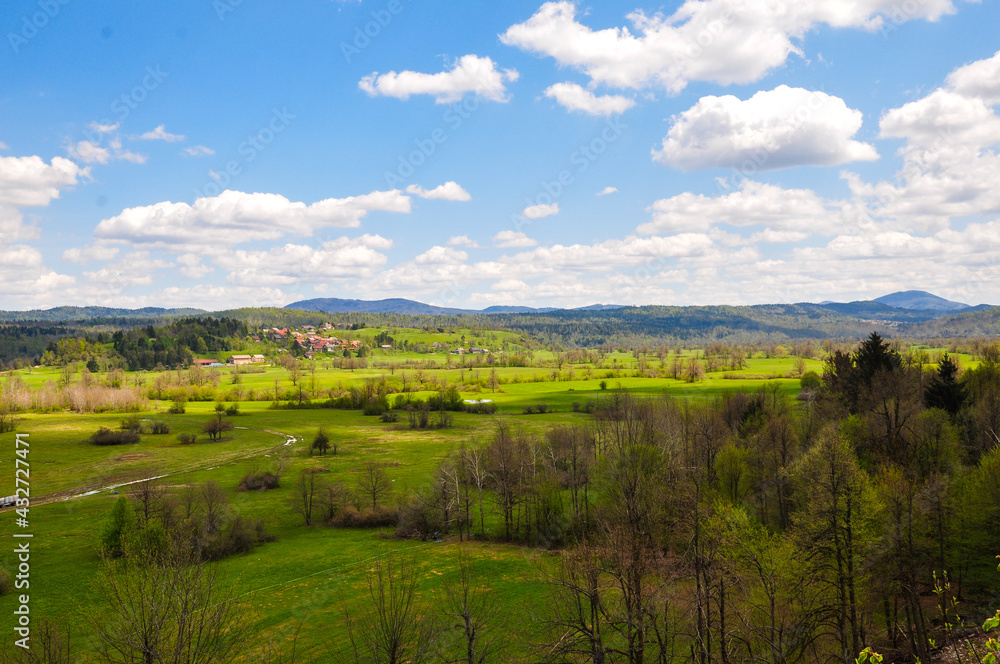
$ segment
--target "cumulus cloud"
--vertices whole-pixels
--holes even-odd
[[[654,202],[648,209],[653,220],[638,227],[638,232],[644,234],[672,232],[706,232],[715,225],[722,224],[738,227],[762,226],[775,231],[809,232],[832,235],[844,229],[844,219],[839,205],[825,201],[810,189],[788,189],[745,179],[738,190],[715,197],[687,192]]]
[[[522,211],[521,216],[527,219],[539,219],[558,214],[559,212],[559,206],[557,202],[553,204],[540,204],[527,207]]]
[[[138,140],[159,140],[169,142],[178,142],[186,140],[186,136],[175,134],[171,134],[165,130],[165,125],[161,124],[155,128],[140,135],[133,137]]]
[[[47,206],[50,201],[59,197],[61,190],[75,185],[79,178],[89,176],[88,170],[65,158],[55,157],[48,163],[38,156],[26,157],[0,157],[0,206]]]
[[[115,263],[106,265],[97,270],[84,272],[84,276],[89,280],[105,287],[110,291],[115,292],[133,286],[143,286],[155,284],[157,277],[154,271],[176,267],[174,263],[161,259],[151,257],[149,252],[141,251],[128,253]]]
[[[533,239],[528,237],[525,233],[510,230],[506,230],[500,232],[493,236],[492,241],[495,247],[502,248],[518,248],[533,247],[539,244]]]
[[[96,244],[82,247],[75,247],[65,250],[62,255],[62,259],[68,262],[80,264],[86,264],[90,262],[101,262],[111,260],[118,255],[120,250],[118,247]]]
[[[471,239],[466,235],[459,236],[454,236],[449,239],[447,243],[448,246],[464,246],[470,248],[479,248],[479,244],[475,241]]]
[[[604,196],[616,193],[620,191],[615,187],[609,186],[596,193],[597,196]]]
[[[392,241],[381,236],[367,234],[357,238],[342,237],[325,242],[318,248],[296,244],[288,244],[263,251],[249,251],[239,250],[218,255],[214,261],[217,266],[229,271],[228,281],[234,284],[259,283],[273,285],[290,285],[306,282],[371,278],[388,260],[383,252],[392,247]]]
[[[796,166],[830,166],[856,161],[878,160],[878,153],[872,145],[852,140],[862,125],[863,117],[860,111],[850,109],[842,99],[825,93],[782,85],[771,91],[760,91],[745,101],[729,95],[703,97],[691,108],[676,117],[660,149],[653,151],[654,159],[663,164],[686,171],[720,167],[751,167],[755,170],[771,170]]]
[[[565,82],[555,84],[547,88],[544,93],[546,97],[554,99],[561,105],[571,111],[580,111],[590,115],[607,117],[613,115],[622,113],[635,106],[635,100],[619,95],[607,95],[599,96],[577,84]]]
[[[1000,144],[1000,117],[997,113],[998,85],[994,75],[1000,62],[1000,52],[992,57],[960,67],[949,75],[944,86],[919,99],[884,113],[880,121],[881,137],[905,139],[899,151],[904,164],[892,182],[866,183],[857,175],[847,174],[847,179],[855,196],[869,204],[871,215],[904,221],[908,224],[930,230],[938,230],[947,226],[949,217],[1000,213],[1000,190],[992,184],[1000,180],[1000,157],[996,149]]]
[[[992,57],[968,64],[957,69],[950,74],[947,79],[947,86],[955,92],[965,97],[982,99],[986,103],[992,105],[1000,104],[1000,51]]]
[[[414,184],[407,187],[406,192],[424,199],[432,199],[462,202],[471,200],[471,195],[457,183],[453,181],[449,181],[431,190],[428,190],[419,185]]]
[[[815,26],[823,24],[838,28],[880,29],[886,16],[899,14],[895,0],[861,0],[854,2],[747,3],[743,0],[685,0],[672,16],[648,15],[637,9],[626,16],[632,27],[618,27],[595,31],[577,20],[578,7],[566,0],[544,3],[530,19],[509,28],[500,38],[507,45],[554,58],[559,65],[576,68],[589,76],[594,84],[636,89],[654,85],[676,94],[691,81],[707,81],[725,85],[752,83],[786,62],[790,55],[803,53],[796,43]],[[915,5],[915,10],[902,16],[903,20],[921,19],[934,20],[955,11],[951,0],[926,0]]]
[[[327,199],[311,204],[293,202],[278,194],[248,193],[226,190],[218,196],[197,199],[194,204],[165,202],[147,206],[126,209],[120,214],[100,222],[94,234],[98,239],[126,241],[139,245],[179,245],[199,247],[201,251],[211,253],[213,245],[225,246],[263,240],[276,240],[287,234],[309,236],[319,229],[331,227],[356,228],[370,211],[410,213],[411,199],[398,190],[378,191],[369,194],[339,199]]]
[[[359,83],[359,87],[372,96],[386,96],[406,100],[412,95],[426,94],[433,96],[438,104],[455,103],[471,92],[489,101],[504,102],[508,101],[506,83],[518,81],[519,73],[512,69],[500,70],[492,59],[469,54],[459,58],[447,71],[431,74],[409,71],[398,72],[393,71],[383,74],[376,72],[363,78]]]

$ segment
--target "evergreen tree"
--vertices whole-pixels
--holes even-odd
[[[925,391],[924,398],[928,408],[939,408],[954,416],[958,414],[965,402],[966,398],[964,386],[958,382],[957,377],[959,368],[956,362],[949,356],[945,354],[939,363],[937,372]]]

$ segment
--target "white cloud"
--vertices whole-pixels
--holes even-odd
[[[89,128],[100,133],[109,133],[116,132],[120,128],[121,124],[120,122],[111,124],[102,124],[96,121],[90,123]]]
[[[545,90],[545,96],[554,99],[561,105],[571,111],[580,111],[590,115],[607,117],[616,114],[620,114],[635,106],[635,101],[626,97],[617,95],[609,95],[599,96],[577,84],[566,82],[552,85]]]
[[[193,253],[185,253],[177,256],[176,262],[181,266],[180,271],[183,276],[193,279],[200,279],[215,271],[213,268],[202,263],[201,256]]]
[[[4,306],[11,307],[34,308],[43,304],[52,304],[52,295],[63,297],[66,289],[74,284],[75,280],[72,276],[59,274],[45,267],[41,253],[36,248],[23,245],[14,245],[6,246],[0,245],[0,280],[3,284]]]
[[[464,246],[470,248],[479,248],[479,244],[475,241],[471,239],[466,235],[459,236],[454,236],[449,239],[447,243],[448,246]]]
[[[168,142],[177,142],[186,140],[186,137],[182,135],[172,134],[165,130],[165,125],[161,124],[155,128],[140,135],[133,137],[138,140],[160,140]]]
[[[158,278],[154,271],[176,267],[174,263],[165,260],[151,258],[148,252],[142,251],[129,253],[113,264],[107,264],[98,270],[84,272],[84,276],[92,282],[99,284],[110,292],[119,292],[126,288],[134,286],[145,286],[155,284]]]
[[[194,204],[165,202],[125,210],[117,216],[101,221],[94,233],[99,239],[127,241],[139,245],[155,245],[159,246],[182,245],[195,248],[202,253],[212,253],[217,245],[221,248],[230,245],[263,240],[276,240],[287,234],[309,236],[319,229],[331,227],[357,227],[370,211],[410,213],[412,200],[397,190],[383,191],[340,199],[327,199],[308,205],[301,202],[291,202],[282,195],[257,193],[251,194],[226,190],[216,197],[197,199]]]
[[[87,140],[68,144],[67,151],[72,157],[86,164],[106,164],[112,161],[127,161],[139,164],[145,163],[147,156],[129,151],[123,148],[120,138],[116,137],[108,142],[108,147],[103,147],[97,143]]]
[[[424,199],[432,199],[462,202],[471,200],[471,195],[458,184],[452,180],[431,190],[427,190],[421,186],[414,184],[407,187],[406,192]]]
[[[466,94],[473,93],[487,100],[499,102],[508,101],[506,83],[518,81],[519,75],[515,69],[499,70],[495,62],[489,57],[480,57],[470,54],[462,57],[446,71],[434,74],[429,74],[410,71],[397,72],[393,71],[381,75],[375,72],[359,81],[359,87],[370,95],[393,97],[405,100],[412,95],[426,94],[434,97],[438,104],[454,103],[462,99]]]
[[[63,260],[71,263],[86,264],[94,261],[101,262],[111,260],[117,256],[120,250],[116,247],[105,245],[96,244],[82,247],[75,247],[65,250],[62,255]]]
[[[539,219],[558,214],[559,212],[559,206],[557,202],[553,204],[540,204],[527,207],[522,211],[521,216],[527,219]]]
[[[55,156],[48,165],[40,156],[0,157],[0,206],[22,207],[29,206],[47,206],[50,201],[59,197],[61,190],[75,185],[80,177],[87,177],[89,172],[68,159]]]
[[[449,247],[435,246],[415,258],[414,262],[419,265],[446,265],[462,263],[469,259],[466,252]]]
[[[830,166],[856,161],[869,161],[879,159],[873,146],[852,139],[862,126],[863,113],[849,108],[842,99],[824,93],[781,85],[774,90],[758,92],[745,102],[731,95],[703,97],[691,108],[675,117],[661,148],[653,151],[654,159],[663,164],[686,171],[720,167],[769,170],[799,166]]]
[[[992,57],[969,64],[954,70],[947,78],[947,86],[960,95],[971,98],[978,98],[991,105],[1000,104],[1000,51]]]
[[[357,238],[342,237],[325,242],[318,248],[302,245],[288,244],[265,251],[246,251],[240,250],[218,255],[215,260],[216,265],[230,271],[228,279],[232,284],[246,284],[291,285],[303,282],[318,282],[328,280],[368,279],[375,275],[378,269],[385,265],[387,258],[382,252],[392,247],[392,241],[381,236],[367,234]]]
[[[0,141],[0,150],[5,150],[9,149],[9,146],[5,143],[2,141]]]
[[[598,196],[604,196],[620,192],[616,187],[608,186],[603,189],[596,194]]]
[[[505,44],[554,58],[559,65],[583,70],[595,84],[637,89],[655,85],[676,94],[691,81],[707,81],[725,85],[751,83],[784,64],[790,55],[803,53],[796,42],[820,23],[837,28],[880,29],[888,16],[901,16],[901,20],[923,19],[934,20],[955,10],[951,0],[922,0],[911,13],[898,12],[895,0],[824,1],[780,3],[733,0],[685,0],[672,16],[647,15],[640,9],[626,15],[631,26],[594,31],[577,20],[578,7],[568,0],[544,3],[530,19],[509,28],[500,38]]]
[[[493,236],[492,241],[495,247],[502,248],[523,248],[536,246],[539,242],[529,237],[525,234],[526,233],[508,230],[500,232]]]
[[[183,152],[191,156],[209,156],[215,154],[215,150],[201,145],[196,145],[183,148]]]
[[[846,175],[853,194],[868,205],[873,216],[892,219],[904,227],[936,231],[947,227],[951,217],[1000,213],[1000,189],[993,184],[1000,180],[1000,117],[997,113],[997,81],[991,77],[1000,64],[1000,52],[991,58],[966,65],[957,69],[947,78],[946,85],[917,100],[885,112],[880,120],[881,137],[905,139],[899,151],[904,163],[893,181],[867,183],[855,174]]]
[[[832,235],[842,231],[845,223],[840,204],[831,203],[822,199],[813,191],[806,189],[791,189],[745,180],[740,189],[724,195],[713,197],[687,192],[676,196],[656,201],[649,209],[653,220],[638,227],[638,232],[644,234],[672,232],[706,232],[718,223],[739,227],[762,226],[775,231],[809,232]]]

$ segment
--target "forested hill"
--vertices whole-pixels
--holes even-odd
[[[87,307],[77,307],[66,306],[43,310],[15,311],[0,311],[0,322],[44,321],[49,322],[93,322],[98,319],[102,319],[110,321],[119,320],[140,320],[144,321],[163,318],[203,315],[207,313],[203,310],[190,308],[170,309],[154,307],[149,307],[138,309],[127,309],[91,306]]]

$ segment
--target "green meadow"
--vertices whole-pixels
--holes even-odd
[[[287,368],[270,365],[242,374],[231,368],[206,370],[202,379],[213,386],[214,397],[185,403],[184,414],[170,414],[171,399],[151,400],[137,416],[169,425],[169,435],[142,435],[138,444],[99,448],[87,439],[102,426],[115,430],[127,415],[121,413],[27,412],[18,416],[17,433],[30,435],[31,503],[28,529],[16,527],[13,509],[0,511],[5,545],[0,564],[12,573],[16,568],[12,532],[33,533],[30,586],[32,618],[55,618],[70,627],[76,647],[86,649],[91,630],[87,618],[103,610],[95,585],[101,563],[99,534],[114,501],[132,480],[157,476],[169,494],[211,481],[225,490],[233,512],[262,519],[275,540],[219,563],[220,574],[245,601],[257,637],[287,651],[296,632],[300,661],[336,661],[347,645],[343,616],[366,597],[365,576],[375,558],[396,550],[414,562],[419,574],[420,601],[430,606],[444,595],[444,584],[455,577],[460,551],[474,560],[477,580],[493,591],[507,609],[514,650],[527,648],[519,639],[531,629],[533,611],[545,603],[544,574],[560,553],[478,540],[460,542],[454,534],[429,542],[394,538],[392,529],[359,529],[307,526],[294,508],[294,480],[303,469],[316,468],[327,478],[353,488],[364,462],[374,460],[384,467],[393,485],[393,501],[401,501],[430,483],[437,464],[464,445],[488,439],[500,419],[540,437],[551,425],[590,422],[586,404],[620,387],[647,396],[694,400],[712,399],[731,391],[770,388],[791,399],[800,391],[799,373],[823,370],[820,360],[756,354],[740,369],[719,369],[692,380],[670,377],[674,351],[662,358],[611,351],[584,361],[556,363],[556,353],[535,353],[535,361],[548,366],[490,368],[482,357],[387,353],[367,357],[367,368],[338,368],[338,358],[320,357],[293,376]],[[411,430],[404,414],[394,424],[356,410],[273,408],[275,390],[284,404],[304,384],[312,403],[377,381],[423,398],[446,386],[458,386],[464,399],[495,401],[496,414],[456,413],[450,428]],[[236,487],[250,469],[282,467],[282,480],[277,490],[242,492]],[[40,391],[48,382],[76,384],[85,376],[48,367],[17,372],[27,386]],[[3,495],[14,494],[14,432],[0,435],[0,485]],[[239,414],[225,417],[236,427],[214,443],[199,431],[215,416],[218,403],[239,405]],[[124,383],[149,390],[159,379],[171,385],[187,372],[168,371],[126,375]],[[308,445],[322,426],[337,445],[337,455],[311,456]],[[16,606],[16,592],[0,597],[0,613],[9,616]],[[486,529],[503,526],[488,504]],[[195,444],[180,444],[177,434],[199,434]],[[548,413],[525,414],[524,409],[545,403]],[[686,350],[679,359],[688,363],[702,352]],[[442,343],[455,343],[453,335],[438,335]],[[420,344],[437,337],[424,332]]]

